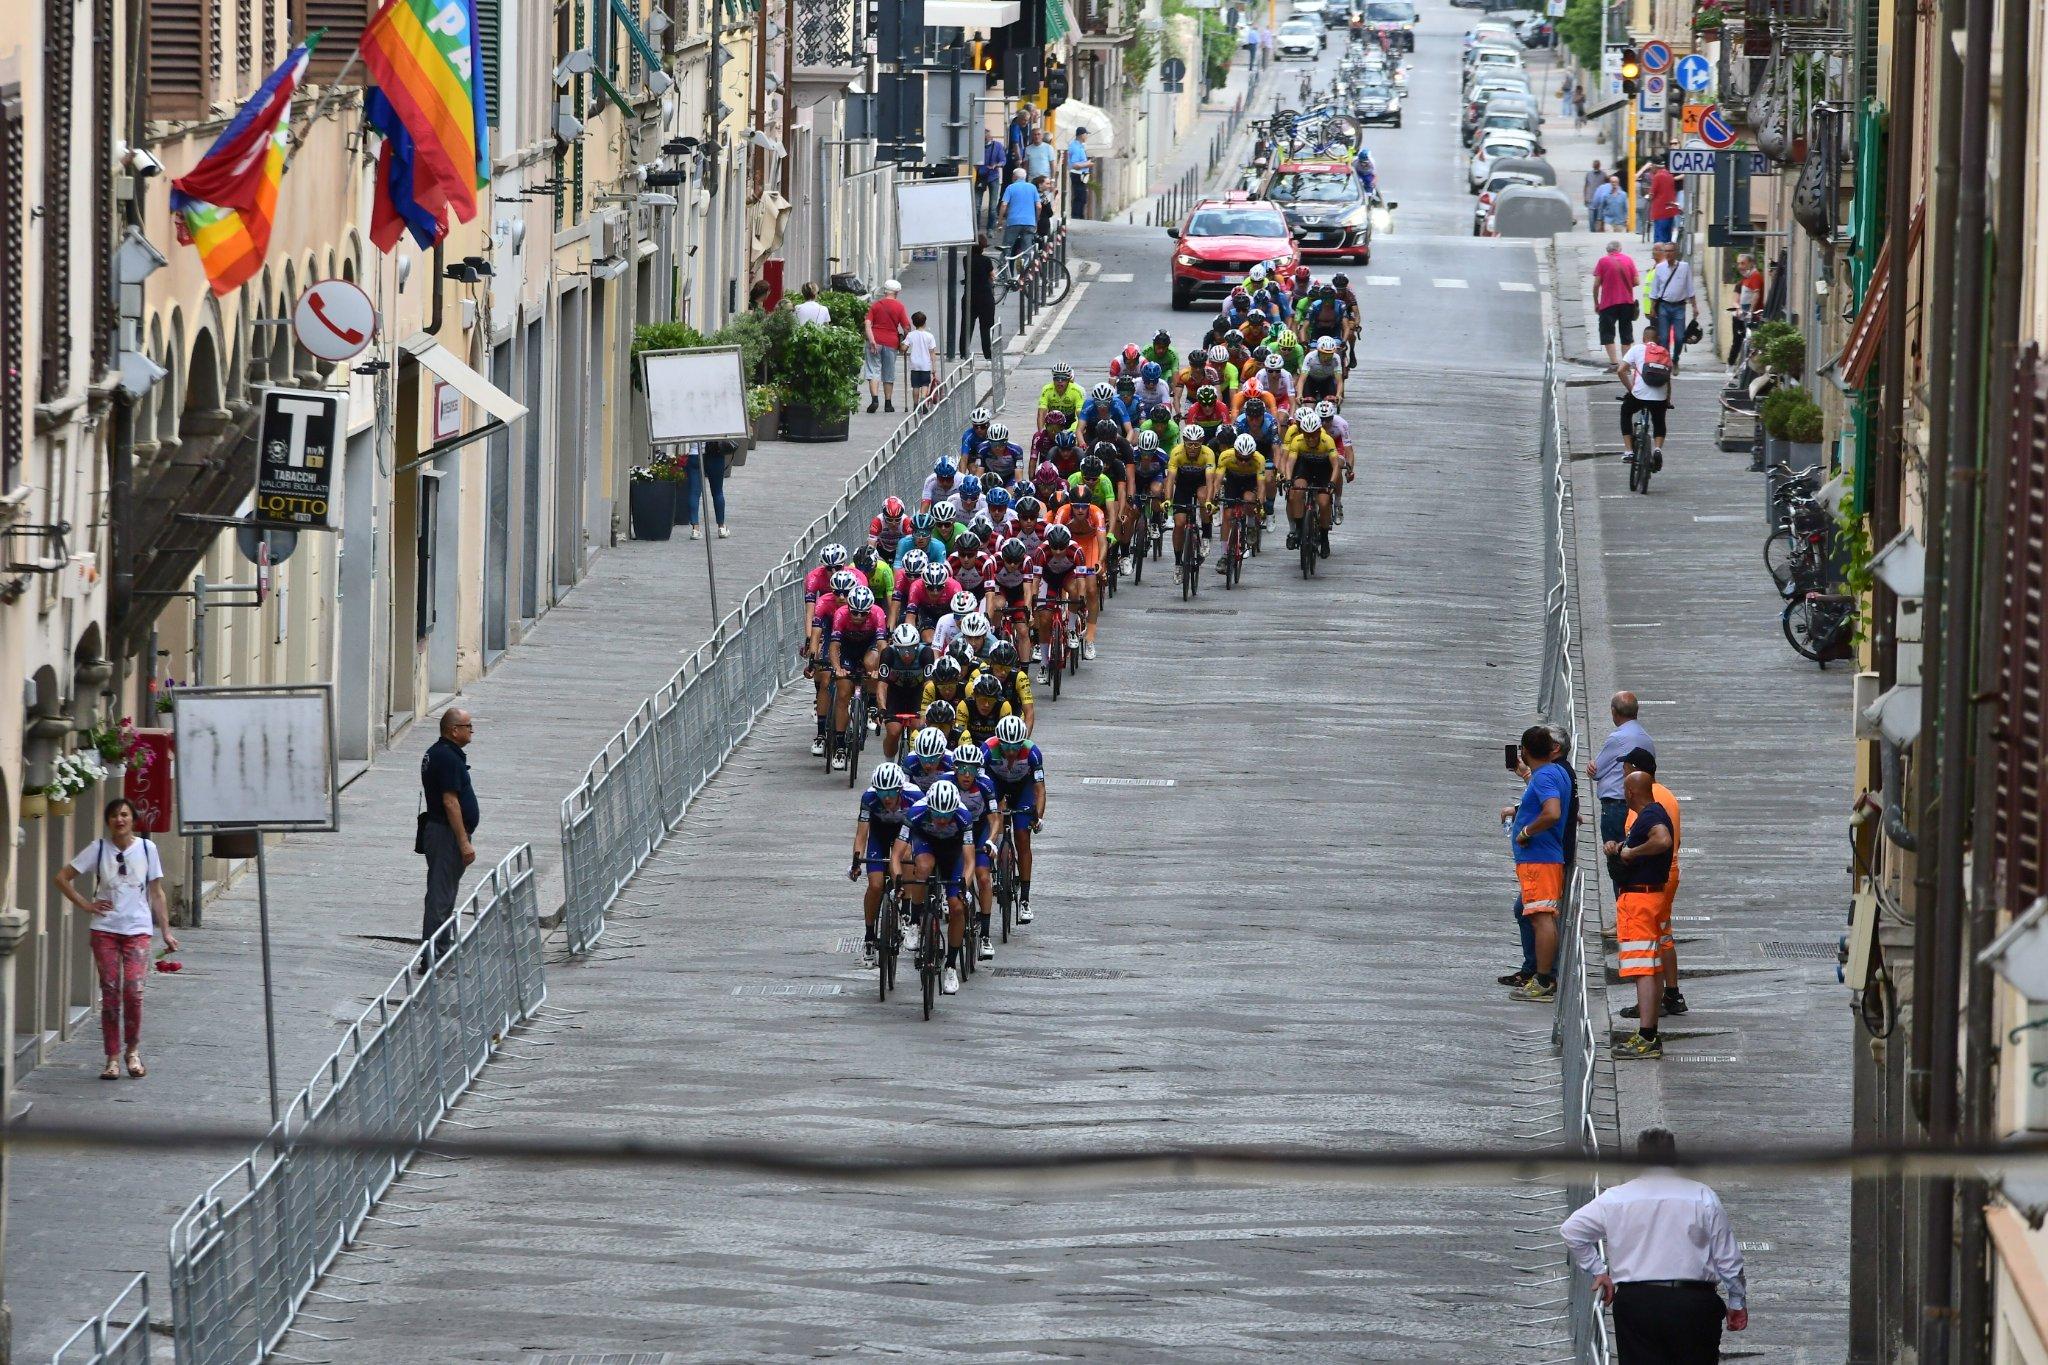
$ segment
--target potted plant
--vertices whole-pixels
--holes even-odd
[[[820,294],[819,301],[825,305],[830,315],[832,325],[862,333],[869,302],[863,295],[841,290],[827,290]]]
[[[1711,37],[1719,34],[1724,26],[1726,17],[1717,0],[1703,0],[1691,19],[1691,29],[1694,34],[1703,37]]]
[[[780,392],[773,384],[757,384],[749,387],[746,394],[746,408],[751,427],[751,442],[757,443],[774,439],[778,430]]]
[[[646,465],[632,468],[629,481],[629,508],[632,536],[635,540],[664,541],[672,537],[677,514],[682,481],[688,469],[671,454],[659,454]]]
[[[53,781],[45,788],[49,813],[59,817],[71,815],[75,808],[75,797],[89,791],[105,778],[106,772],[96,753],[89,751],[79,751],[61,756],[55,761]]]
[[[31,786],[23,788],[20,808],[21,818],[25,820],[40,819],[48,813],[48,799],[45,789],[39,786]]]
[[[111,776],[117,776],[132,767],[139,771],[147,768],[152,760],[152,751],[142,744],[131,717],[123,717],[117,722],[102,722],[87,733],[87,740]]]
[[[157,715],[166,715],[171,713],[175,706],[174,695],[175,691],[180,685],[176,678],[165,677],[151,679],[149,685],[151,707]]]
[[[784,439],[805,442],[841,441],[849,437],[849,416],[857,404],[864,346],[860,333],[844,327],[806,324],[793,329],[775,379],[782,398],[781,433]]]
[[[1806,358],[1806,343],[1803,334],[1788,325],[1783,324],[1785,331],[1773,333],[1767,341],[1760,357],[1768,369],[1785,376],[1797,376],[1803,372]]]
[[[1808,396],[1802,393],[1800,402],[1787,413],[1784,423],[1790,447],[1791,463],[1795,468],[1811,468],[1820,466],[1823,456],[1824,416],[1820,407]]]
[[[1810,402],[1804,389],[1795,384],[1783,384],[1764,396],[1759,406],[1759,412],[1766,434],[1766,461],[1768,466],[1789,459],[1790,425],[1794,413]]]

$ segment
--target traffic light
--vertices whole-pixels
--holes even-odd
[[[1622,48],[1620,63],[1620,74],[1624,96],[1633,96],[1638,93],[1642,69],[1636,46],[1628,45]]]
[[[1067,100],[1069,92],[1068,74],[1063,66],[1048,66],[1045,74],[1046,106],[1047,111],[1057,109]]]

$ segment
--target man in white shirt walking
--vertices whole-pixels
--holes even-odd
[[[1661,340],[1670,354],[1672,372],[1677,372],[1685,343],[1688,324],[1697,316],[1697,301],[1692,263],[1680,258],[1676,244],[1666,242],[1653,245],[1654,263],[1649,282],[1652,319],[1650,334]]]
[[[1716,1365],[1722,1331],[1741,1332],[1748,1326],[1745,1279],[1741,1254],[1718,1196],[1707,1186],[1660,1167],[1607,1190],[1571,1215],[1559,1231],[1578,1267],[1594,1277],[1594,1285],[1613,1310],[1618,1365]],[[1667,1129],[1649,1128],[1638,1134],[1637,1156],[1646,1161],[1670,1160],[1676,1156],[1676,1139]]]

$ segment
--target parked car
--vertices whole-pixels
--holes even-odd
[[[1463,35],[1462,50],[1468,51],[1488,40],[1503,44],[1514,40],[1515,33],[1512,25],[1489,19],[1478,22]]]
[[[1415,29],[1419,21],[1419,12],[1412,0],[1364,0],[1363,19],[1368,29],[1385,35],[1390,48],[1397,51],[1413,51],[1415,44]]]
[[[1469,146],[1478,129],[1490,116],[1512,112],[1526,114],[1532,120],[1531,131],[1540,131],[1539,99],[1531,92],[1522,87],[1494,86],[1479,92],[1479,97],[1466,104],[1461,112],[1461,141]]]
[[[1575,218],[1574,207],[1570,196],[1555,187],[1525,185],[1504,187],[1496,197],[1493,205],[1488,235],[1515,238],[1540,238],[1572,230]]]
[[[1283,162],[1267,187],[1268,198],[1282,210],[1301,256],[1310,259],[1354,260],[1368,264],[1371,258],[1372,202],[1348,162]]]
[[[1528,109],[1490,105],[1475,128],[1474,137],[1481,138],[1491,131],[1524,131],[1533,139],[1536,153],[1540,155],[1544,152],[1539,125],[1540,121],[1534,112]]]
[[[1330,5],[1329,0],[1293,0],[1290,9],[1290,18],[1311,18],[1321,25],[1324,21],[1324,16]]]
[[[1346,27],[1358,9],[1359,0],[1338,0],[1338,2],[1326,4],[1322,16],[1325,28],[1339,28]]]
[[[1387,125],[1397,128],[1402,127],[1402,100],[1392,85],[1383,80],[1368,78],[1359,88],[1352,102],[1354,118],[1362,125]]]
[[[1495,130],[1476,139],[1467,174],[1468,191],[1476,195],[1491,173],[1491,162],[1503,156],[1522,158],[1535,156],[1535,140],[1530,134],[1509,130]]]
[[[1501,169],[1497,166],[1481,188],[1474,208],[1473,236],[1493,236],[1492,220],[1493,206],[1500,191],[1512,185],[1543,185],[1541,178],[1530,172]],[[1503,157],[1502,163],[1513,159]]]
[[[1461,139],[1465,145],[1470,145],[1476,125],[1494,99],[1503,95],[1518,97],[1534,104],[1539,99],[1519,77],[1505,77],[1478,85],[1468,94],[1461,107]]]
[[[1276,38],[1276,57],[1282,59],[1293,57],[1314,60],[1327,44],[1327,32],[1317,19],[1297,15],[1282,23]]]
[[[1289,268],[1299,264],[1300,256],[1284,213],[1275,204],[1235,191],[1223,198],[1199,200],[1179,226],[1166,229],[1177,242],[1170,266],[1170,301],[1175,310],[1187,310],[1198,296],[1223,297],[1240,284],[1254,265],[1277,262]]]
[[[1467,56],[1465,82],[1467,86],[1486,75],[1498,74],[1502,72],[1523,72],[1524,62],[1519,48],[1513,49],[1487,44],[1472,50]]]
[[[1493,169],[1496,174],[1520,174],[1534,177],[1537,183],[1554,187],[1557,183],[1556,171],[1548,161],[1539,157],[1527,158],[1504,156],[1494,160]]]

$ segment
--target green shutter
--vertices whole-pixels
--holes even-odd
[[[487,105],[487,126],[494,129],[499,126],[500,112],[501,4],[501,0],[476,0],[476,11],[478,38],[481,53]]]
[[[1045,0],[1046,40],[1048,44],[1058,41],[1066,36],[1069,31],[1063,0]]]

